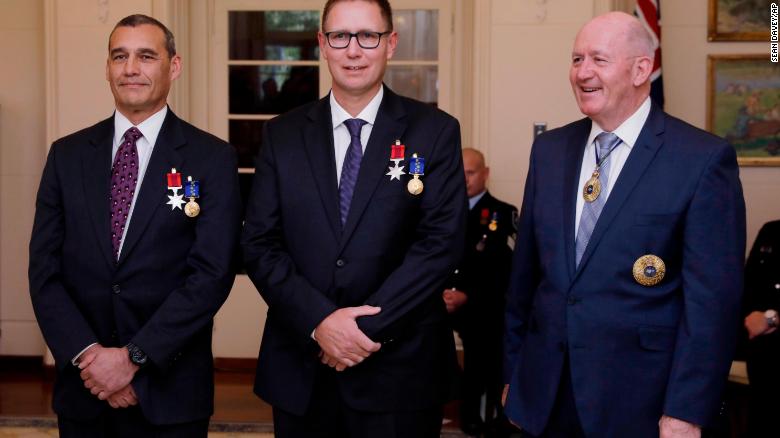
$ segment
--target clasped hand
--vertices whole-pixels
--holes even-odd
[[[320,357],[321,362],[339,371],[357,365],[381,348],[381,344],[373,341],[364,334],[358,327],[356,321],[357,317],[376,315],[382,310],[378,307],[365,305],[357,307],[350,307],[339,309],[329,315],[316,327],[314,336],[321,350]]]
[[[81,370],[80,376],[84,382],[84,386],[101,400],[106,400],[113,408],[126,407],[137,404],[137,398],[130,383],[138,367],[129,360],[127,348],[107,348],[96,344],[81,355],[78,365]]]

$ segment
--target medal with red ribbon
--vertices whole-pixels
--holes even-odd
[[[167,173],[166,177],[168,190],[171,190],[173,194],[168,196],[169,200],[166,204],[171,206],[172,210],[179,208],[178,209],[182,210],[182,206],[185,202],[182,195],[178,193],[181,188],[182,190],[182,184],[181,173],[178,173],[176,169],[172,168],[170,173]]]
[[[401,175],[407,174],[403,170],[404,166],[399,166],[400,162],[404,160],[405,150],[405,145],[401,144],[400,140],[396,140],[395,144],[391,146],[391,152],[390,161],[394,163],[394,166],[389,166],[389,170],[386,175],[390,176],[390,180],[396,179],[400,181]]]

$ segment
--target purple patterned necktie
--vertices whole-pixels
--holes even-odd
[[[136,127],[132,127],[124,133],[123,141],[117,151],[111,171],[111,190],[110,194],[111,224],[111,234],[114,256],[118,260],[120,246],[138,180],[138,157],[136,143],[143,135]]]
[[[353,195],[363,154],[363,150],[360,137],[362,128],[367,122],[361,119],[348,119],[343,122],[349,130],[351,139],[342,168],[339,187],[340,212],[342,227],[345,224]]]

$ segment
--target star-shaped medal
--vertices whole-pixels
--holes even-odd
[[[172,211],[178,208],[178,209],[182,210],[182,206],[185,202],[183,199],[183,195],[179,194],[177,190],[175,190],[173,195],[168,195],[169,201],[165,204],[171,205]]]
[[[399,162],[394,160],[394,167],[388,167],[390,171],[385,174],[389,176],[390,176],[390,180],[396,179],[400,180],[401,175],[403,175],[407,173],[403,171],[404,166],[399,166]]]

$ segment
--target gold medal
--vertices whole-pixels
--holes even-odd
[[[662,259],[652,254],[648,254],[637,259],[633,266],[633,276],[638,283],[645,286],[654,286],[661,282],[665,275],[666,267]]]
[[[418,175],[414,175],[414,177],[408,181],[407,188],[409,192],[413,195],[418,195],[423,192],[424,187],[423,182],[419,179]]]
[[[599,172],[597,168],[593,173],[591,177],[585,184],[582,194],[585,201],[589,202],[593,202],[597,199],[600,194],[601,190],[601,184],[599,178]]]
[[[184,211],[187,216],[193,218],[199,215],[200,211],[200,207],[198,203],[193,200],[191,200],[185,204]]]

